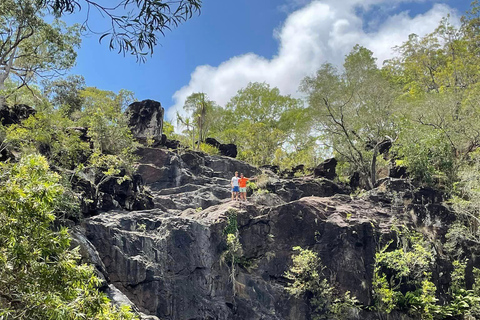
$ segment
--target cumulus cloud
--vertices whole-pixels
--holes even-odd
[[[325,62],[341,65],[345,56],[356,43],[371,49],[380,63],[393,56],[393,47],[407,40],[410,33],[422,35],[433,31],[441,19],[449,14],[454,22],[459,20],[452,8],[443,4],[434,4],[428,12],[411,17],[407,11],[390,15],[372,31],[366,32],[361,12],[365,13],[373,6],[392,4],[390,0],[325,0],[323,1],[312,1],[297,10],[290,13],[281,27],[273,31],[274,35],[279,41],[278,53],[270,59],[251,53],[233,57],[217,66],[202,65],[197,67],[193,72],[189,83],[174,94],[173,98],[175,102],[167,111],[167,118],[174,119],[177,111],[182,112],[182,106],[187,96],[194,92],[202,91],[219,104],[224,105],[242,88],[250,82],[266,82],[280,90],[284,94],[299,96],[298,87],[304,77],[312,74]],[[306,2],[302,0],[288,0],[297,4]],[[393,2],[411,2],[415,0],[394,0]]]

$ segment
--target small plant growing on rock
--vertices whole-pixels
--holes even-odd
[[[213,146],[202,142],[201,144],[200,142],[199,150],[207,154],[212,155],[218,155],[220,154],[219,149]]]
[[[296,246],[292,249],[299,252],[292,257],[293,263],[290,269],[285,273],[285,277],[292,282],[286,287],[286,291],[297,298],[307,296],[311,296],[309,302],[312,309],[312,320],[325,319],[351,319],[352,313],[356,313],[358,302],[356,298],[351,296],[349,290],[342,296],[336,296],[334,287],[328,281],[323,273],[325,268],[322,264],[316,252]]]
[[[230,279],[232,283],[232,291],[235,296],[236,293],[236,281],[235,277],[236,273],[236,265],[241,262],[241,258],[243,251],[241,244],[239,240],[239,236],[237,218],[237,213],[235,209],[230,209],[227,213],[227,225],[224,229],[224,234],[226,237],[227,249],[222,256],[222,261],[229,263],[230,273]]]
[[[398,238],[396,248],[392,249],[393,241],[388,243],[376,253],[376,259],[374,270],[373,287],[377,310],[388,314],[395,310],[405,310],[417,319],[442,319],[463,316],[462,319],[477,319],[480,314],[480,290],[474,288],[468,291],[465,286],[465,272],[466,262],[453,262],[454,270],[451,275],[452,280],[448,294],[450,298],[448,304],[441,305],[435,296],[437,289],[435,285],[431,280],[432,276],[430,270],[433,264],[434,259],[431,248],[421,234],[406,229],[398,231]]]

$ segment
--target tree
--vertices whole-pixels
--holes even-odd
[[[194,93],[187,97],[183,108],[189,116],[182,116],[177,112],[177,117],[178,123],[186,127],[188,133],[192,138],[192,148],[196,147],[198,148],[206,139],[211,126],[214,120],[214,115],[219,108],[214,101],[210,100],[205,93]]]
[[[66,190],[60,183],[60,176],[49,170],[49,165],[45,158],[37,155],[30,155],[22,158],[18,164],[0,163],[0,319],[29,319],[36,320],[47,319],[62,320],[87,319],[110,320],[122,319],[127,320],[137,318],[126,307],[119,309],[111,305],[106,296],[97,290],[101,280],[96,277],[93,266],[81,265],[78,248],[71,250],[70,237],[66,228],[54,229],[53,224],[56,219],[55,214],[62,211],[62,205],[71,202],[66,195]]]
[[[376,181],[376,162],[380,143],[386,139],[393,140],[396,135],[395,125],[392,118],[395,98],[395,90],[382,75],[376,64],[372,51],[357,45],[346,58],[344,64],[344,70],[341,74],[336,68],[329,64],[325,64],[319,69],[314,77],[306,77],[302,82],[300,90],[306,93],[313,125],[322,136],[326,145],[333,149],[337,156],[346,161],[362,174],[366,182],[368,188],[372,188]]]
[[[385,64],[384,73],[393,82],[401,84],[404,92],[401,98],[402,106],[397,112],[399,117],[403,119],[403,131],[397,142],[396,151],[402,159],[402,161],[419,181],[429,183],[442,181],[451,184],[455,182],[457,170],[468,157],[468,154],[480,146],[480,111],[478,107],[480,96],[479,74],[480,60],[477,30],[478,32],[478,3],[474,2],[471,13],[468,17],[463,17],[461,27],[454,27],[445,17],[434,32],[423,37],[412,35],[404,44],[397,48],[398,56]]]
[[[38,77],[50,77],[58,74],[74,65],[76,57],[75,49],[80,46],[80,26],[76,25],[68,27],[61,21],[57,19],[50,24],[43,19],[47,11],[39,1],[31,0],[3,0],[0,5],[0,97],[3,103],[11,92],[5,92],[5,81],[10,77],[20,87],[27,86]]]
[[[125,55],[128,53],[135,56],[140,60],[144,60],[148,53],[152,54],[157,43],[158,39],[158,33],[164,35],[165,31],[177,26],[181,23],[189,19],[195,14],[200,12],[202,0],[183,0],[175,1],[153,0],[117,0],[107,5],[102,5],[99,1],[87,0],[38,0],[38,5],[59,17],[63,15],[75,13],[79,11],[83,8],[86,12],[86,16],[84,26],[90,30],[88,22],[92,11],[98,11],[101,17],[107,17],[110,21],[110,27],[108,31],[101,33],[100,41],[106,37],[110,37],[109,44],[109,48]]]
[[[80,96],[84,101],[82,112],[77,115],[78,119],[78,124],[88,128],[88,133],[92,140],[95,152],[102,154],[106,154],[117,155],[121,154],[133,156],[133,152],[135,145],[132,135],[128,126],[127,120],[123,112],[128,105],[134,101],[133,93],[126,90],[122,90],[117,94],[113,92],[98,89],[88,86],[85,90],[81,91]]]
[[[278,88],[271,88],[267,83],[250,83],[247,87],[238,91],[237,95],[232,98],[226,106],[225,110],[219,114],[215,114],[216,120],[212,129],[215,136],[227,142],[238,144],[241,151],[239,157],[256,165],[271,164],[276,150],[280,148],[288,148],[287,141],[297,126],[297,121],[305,120],[305,117],[295,116],[305,111],[302,107],[301,101],[293,98],[288,95],[281,95]]]
[[[45,96],[49,98],[54,107],[62,111],[67,116],[71,116],[73,113],[81,111],[83,105],[86,99],[81,94],[82,90],[84,90],[86,86],[84,76],[71,75],[66,78],[49,81],[48,80],[43,82],[44,87],[43,92]]]

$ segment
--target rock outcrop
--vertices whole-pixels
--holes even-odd
[[[143,101],[131,103],[125,112],[128,119],[130,128],[134,138],[140,142],[145,144],[150,140],[158,144],[162,139],[164,109],[159,102],[152,100],[143,100]]]
[[[36,111],[31,107],[27,105],[23,104],[17,104],[11,107],[4,105],[0,105],[0,123],[4,126],[13,124],[17,124],[31,116],[31,115],[35,115]]]
[[[324,161],[316,167],[315,167],[314,171],[314,175],[317,177],[323,177],[327,179],[333,180],[336,176],[336,167],[338,162],[335,158],[331,158]]]
[[[282,179],[271,172],[262,192],[257,192],[246,202],[230,201],[230,179],[235,171],[244,172],[246,176],[258,175],[260,170],[243,162],[227,157],[206,155],[200,152],[188,151],[184,152],[153,148],[139,148],[138,171],[151,190],[155,204],[155,209],[132,211],[112,211],[89,218],[84,223],[86,237],[96,249],[104,267],[109,284],[120,290],[143,314],[169,320],[183,319],[311,319],[311,310],[307,300],[294,298],[286,293],[287,279],[284,274],[292,264],[293,246],[300,246],[317,252],[327,270],[329,279],[341,294],[349,290],[365,306],[373,304],[372,286],[374,260],[378,247],[397,236],[392,226],[403,224],[442,239],[455,217],[441,203],[443,195],[435,190],[426,188],[417,189],[405,180],[388,178],[380,181],[378,187],[355,199],[348,195],[350,189],[324,178],[309,177]],[[233,213],[236,218],[242,255],[233,276],[226,256],[227,246],[224,230]],[[435,281],[440,291],[445,290],[444,284],[448,282],[447,264],[438,262]],[[378,314],[361,310],[350,319],[378,319]],[[391,313],[390,319],[410,319],[404,315]]]
[[[218,148],[219,151],[221,155],[229,157],[236,158],[237,154],[238,154],[237,147],[235,144],[223,144],[217,141],[216,139],[212,138],[206,138],[205,143],[214,147]]]
[[[82,214],[86,216],[90,216],[102,211],[106,211],[115,209],[138,210],[152,209],[154,206],[153,198],[145,188],[142,176],[138,174],[133,175],[131,179],[127,179],[120,181],[114,177],[107,177],[103,174],[100,174],[93,170],[76,173],[71,182],[73,190],[79,195]],[[126,172],[121,172],[119,176],[124,176]]]

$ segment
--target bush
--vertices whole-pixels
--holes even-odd
[[[324,268],[318,255],[313,251],[299,247],[294,247],[293,250],[299,253],[292,256],[293,263],[289,270],[285,273],[285,277],[292,282],[286,287],[286,291],[297,298],[309,295],[310,297],[309,302],[312,309],[312,320],[323,319],[351,319],[351,313],[356,313],[358,302],[356,298],[351,296],[349,290],[342,296],[335,295],[335,288],[328,282],[323,273]]]
[[[66,228],[52,229],[58,204],[63,202],[66,190],[60,183],[60,176],[50,171],[46,158],[36,155],[24,156],[18,164],[0,164],[0,319],[23,319],[36,320],[51,319],[55,320],[86,319],[135,319],[136,317],[125,308],[118,309],[112,306],[106,297],[96,289],[101,282],[95,275],[93,266],[79,264],[80,256],[77,249],[70,249],[70,237]]]

